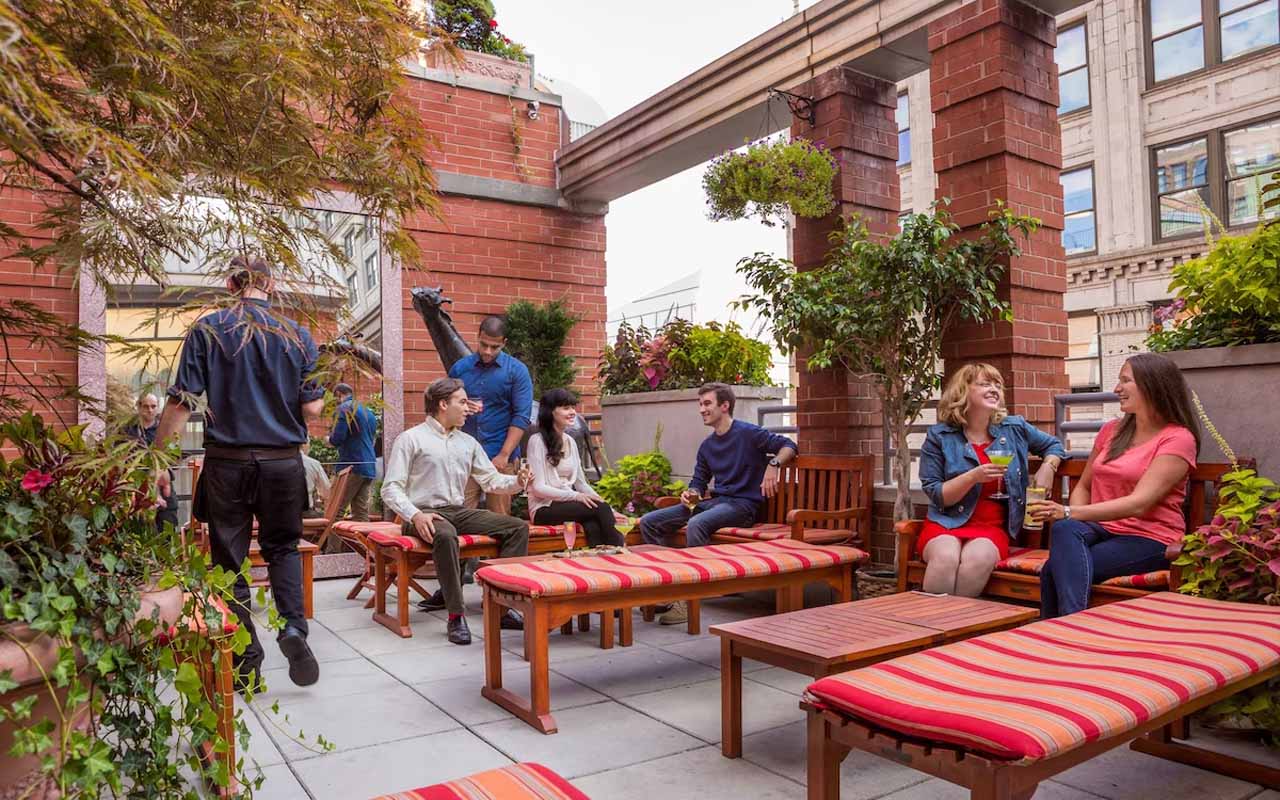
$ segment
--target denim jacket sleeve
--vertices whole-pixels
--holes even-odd
[[[942,495],[942,487],[945,480],[945,459],[940,438],[932,428],[927,434],[921,449],[919,468],[919,476],[923,490],[934,508],[943,508]]]
[[[1045,433],[1024,419],[1020,419],[1027,440],[1029,453],[1043,458],[1052,455],[1057,456],[1061,459],[1066,460],[1068,456],[1062,442],[1055,436]]]

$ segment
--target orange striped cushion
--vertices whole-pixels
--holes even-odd
[[[716,545],[693,548],[660,550],[482,567],[475,575],[479,581],[532,597],[597,593],[662,585],[702,583],[718,580],[784,573],[866,560],[868,554],[855,548],[830,546],[825,547],[788,540]]]
[[[367,535],[372,532],[380,532],[385,534],[398,535],[401,530],[401,525],[397,523],[381,521],[375,522],[365,522],[353,520],[342,520],[334,524],[334,530],[342,534],[353,535],[357,533],[363,533]]]
[[[767,524],[745,528],[720,528],[712,537],[712,541],[734,541],[743,539],[757,541],[773,541],[791,537],[790,525],[780,524]],[[802,534],[805,542],[817,544],[831,544],[843,542],[853,538],[852,530],[841,529],[804,528]]]
[[[996,569],[1035,575],[1040,574],[1049,556],[1049,549],[1015,548],[1010,550],[1010,555],[997,563]]]
[[[404,550],[412,550],[416,547],[426,545],[418,536],[400,535],[401,526],[394,526],[396,533],[391,533],[383,531],[369,531],[367,534],[370,541],[376,544],[387,546],[394,546]],[[457,537],[460,548],[476,545],[489,545],[496,544],[496,540],[488,536],[476,534],[461,534]]]
[[[1143,589],[1168,588],[1170,574],[1170,570],[1160,570],[1142,574],[1115,577],[1102,582],[1102,585]]]
[[[917,738],[956,745],[1021,764],[1037,762],[1128,731],[1183,704],[1280,663],[1280,607],[1231,603],[1162,592],[939,647],[815,682],[806,689],[810,699],[879,727]]]
[[[523,763],[479,773],[456,780],[408,791],[380,796],[374,800],[588,800],[587,796],[549,769],[537,763]]]
[[[563,529],[561,525],[539,525],[530,523],[529,528],[529,532],[530,538],[545,537],[559,537],[563,535]],[[581,525],[574,523],[577,536],[585,537],[585,532]]]
[[[791,526],[779,523],[767,523],[746,527],[727,527],[718,529],[715,534],[751,539],[759,541],[770,541],[789,536]]]

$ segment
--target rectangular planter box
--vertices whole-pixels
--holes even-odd
[[[612,463],[625,456],[652,450],[657,427],[662,426],[661,449],[672,462],[674,478],[686,480],[691,476],[698,446],[710,431],[702,422],[697,405],[698,396],[696,388],[606,396],[601,398],[602,428],[606,454]],[[734,386],[735,400],[734,418],[755,424],[759,406],[779,404],[784,399],[786,390],[782,387]]]
[[[1280,395],[1280,342],[1236,347],[1207,348],[1163,353],[1178,365],[1191,388],[1196,393],[1210,418],[1239,458],[1251,457],[1257,460],[1259,474],[1280,481],[1280,415],[1273,404]],[[1202,426],[1200,460],[1225,462],[1227,458]]]

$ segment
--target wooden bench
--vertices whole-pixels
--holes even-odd
[[[812,800],[838,800],[840,764],[852,749],[861,749],[970,789],[972,800],[1008,800],[1031,798],[1040,782],[1140,736],[1159,741],[1176,735],[1188,715],[1250,687],[1280,675],[1280,607],[1222,602],[1163,592],[1089,609],[1083,612],[908,655],[881,664],[819,680],[808,687],[801,704],[808,716],[808,797]],[[1236,775],[1280,788],[1280,770],[1253,764],[1249,773]],[[1215,754],[1198,765],[1232,774],[1241,762]]]
[[[475,800],[479,798],[492,798],[504,800],[590,800],[587,796],[549,768],[535,763],[519,763],[512,765],[417,789],[380,796],[372,800]]]
[[[1047,560],[1051,525],[1046,524],[1044,531],[1024,529],[1019,547],[1010,547],[1009,557],[998,563],[984,590],[985,595],[1036,602],[1040,600],[1040,572]],[[1176,590],[1181,584],[1180,569],[1171,564],[1169,569],[1141,575],[1116,577],[1092,586],[1089,604],[1096,605],[1143,596],[1157,591]],[[1217,484],[1232,468],[1229,464],[1207,463],[1198,465],[1189,476],[1185,511],[1188,533],[1211,519],[1217,504]],[[922,585],[926,565],[915,552],[917,539],[923,529],[923,520],[907,520],[894,525],[897,538],[898,592]],[[1083,474],[1085,460],[1070,460],[1062,465],[1053,494],[1054,500],[1068,495]],[[1171,563],[1181,551],[1181,543],[1170,547],[1166,555]],[[1065,495],[1061,486],[1066,483]]]
[[[481,694],[543,733],[556,733],[557,727],[550,713],[548,632],[581,614],[682,600],[695,600],[754,590],[770,590],[783,593],[810,582],[825,582],[834,587],[841,601],[851,600],[853,567],[869,557],[865,552],[851,547],[814,545],[788,540],[717,545],[698,548],[654,548],[611,556],[592,556],[527,564],[484,566],[476,574],[483,587],[485,667],[486,682]],[[508,607],[524,614],[525,655],[530,667],[530,698],[526,700],[503,687],[500,617]]]

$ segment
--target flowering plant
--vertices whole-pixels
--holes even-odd
[[[453,38],[459,48],[489,54],[520,62],[528,62],[528,56],[523,46],[499,32],[493,4],[490,0],[433,0],[431,4],[435,23],[444,32]]]
[[[613,468],[601,476],[595,487],[600,496],[614,508],[619,509],[632,516],[638,516],[653,510],[658,497],[679,495],[684,489],[683,482],[670,482],[672,467],[670,461],[658,448],[656,441],[653,451],[626,456],[618,460]]]
[[[686,320],[675,319],[665,325],[655,334],[643,326],[635,328],[624,322],[619,328],[614,344],[607,347],[601,357],[598,375],[602,393],[607,395],[697,387],[709,382],[759,386],[772,385],[768,373],[772,357],[769,345],[744,335],[737,323],[695,325]]]
[[[771,226],[785,220],[788,210],[798,216],[819,218],[830,214],[836,207],[833,191],[833,181],[836,175],[836,160],[823,144],[799,139],[791,141],[781,140],[755,142],[742,151],[729,152],[714,160],[704,173],[703,187],[707,197],[709,218],[716,221],[758,216],[763,224]]]

